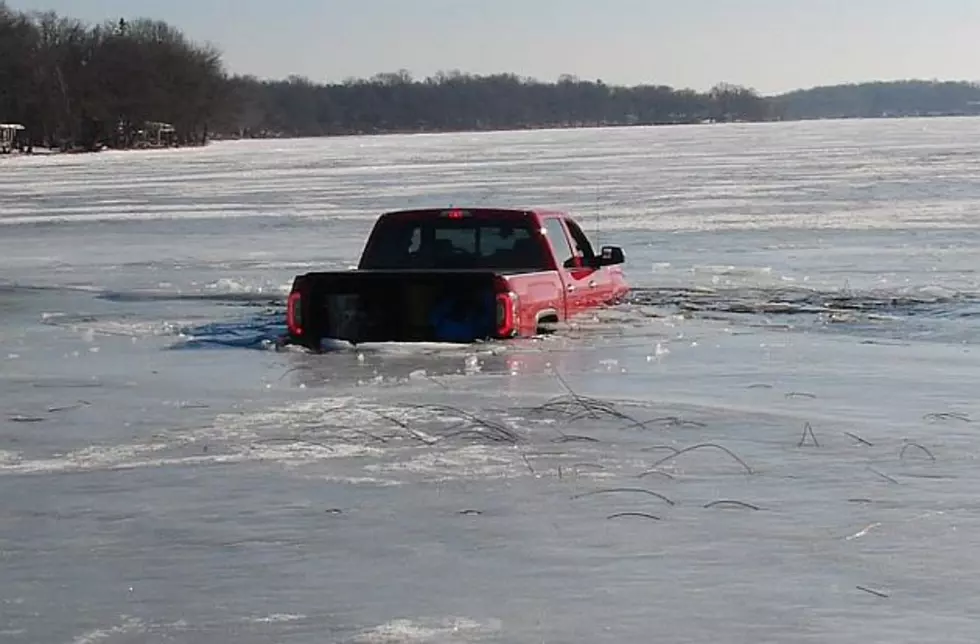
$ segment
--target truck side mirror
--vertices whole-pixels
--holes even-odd
[[[617,246],[603,246],[598,261],[599,266],[606,266],[620,264],[625,262],[624,254],[622,248]]]

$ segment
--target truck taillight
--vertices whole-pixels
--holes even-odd
[[[496,318],[497,336],[503,338],[513,337],[517,334],[518,328],[518,298],[516,294],[511,291],[497,294],[496,299]]]
[[[287,326],[290,334],[296,336],[301,336],[303,332],[302,305],[301,294],[299,291],[293,291],[289,296],[287,302]]]

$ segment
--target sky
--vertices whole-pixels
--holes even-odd
[[[478,74],[506,72],[553,81],[562,73],[613,84],[653,83],[704,90],[719,82],[741,84],[768,95],[803,87],[860,81],[905,79],[980,80],[980,0],[274,0],[6,0],[9,7],[20,10],[51,10],[90,22],[119,18],[150,17],[171,22],[192,39],[217,45],[230,72],[277,79],[293,74],[328,83],[405,68],[418,78],[451,68]]]

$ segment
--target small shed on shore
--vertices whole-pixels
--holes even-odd
[[[153,147],[170,147],[176,143],[176,129],[172,124],[161,122],[149,121],[144,124],[144,128],[138,133],[143,144]]]
[[[23,150],[26,144],[26,128],[24,125],[15,123],[0,123],[0,154],[8,154],[15,150]]]

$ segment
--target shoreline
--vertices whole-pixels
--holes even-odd
[[[251,141],[277,141],[421,135],[484,134],[532,131],[596,130],[605,129],[715,126],[814,122],[821,121],[862,121],[965,118],[976,118],[980,115],[968,114],[910,114],[863,117],[848,116],[805,118],[785,118],[758,120],[741,120],[719,121],[707,119],[661,123],[611,123],[564,125],[547,124],[516,127],[423,129],[393,129],[370,132],[348,132],[317,134],[281,134],[266,136],[219,135],[211,137],[206,143],[166,146],[152,146],[121,148],[105,147],[95,150],[62,150],[55,148],[35,148],[32,152],[13,151],[0,155],[0,162],[5,158],[45,156],[90,155],[106,152],[141,152],[204,148],[216,143]]]
[[[627,128],[684,127],[765,124],[829,121],[862,121],[956,118],[978,118],[980,114],[951,114],[922,114],[867,116],[850,116],[799,118],[779,118],[759,120],[695,120],[664,123],[624,123],[565,125],[546,124],[521,127],[421,129],[394,129],[372,132],[345,132],[341,133],[264,136],[222,136],[212,138],[208,143],[227,141],[271,140],[367,137],[390,136],[455,134],[483,134],[503,132],[620,129]]]

